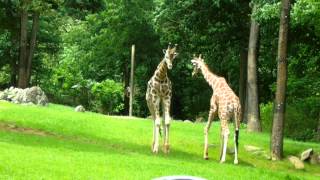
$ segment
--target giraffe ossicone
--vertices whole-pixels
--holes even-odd
[[[205,79],[212,88],[213,90],[213,94],[210,101],[210,107],[208,121],[204,129],[204,159],[208,159],[208,135],[211,125],[212,121],[217,114],[219,118],[221,126],[221,138],[222,142],[221,148],[220,161],[221,163],[225,162],[228,139],[230,133],[228,125],[228,121],[232,118],[234,119],[234,143],[235,147],[234,164],[238,164],[238,145],[239,131],[241,115],[241,107],[239,99],[229,86],[224,78],[216,75],[210,71],[208,67],[205,63],[200,54],[197,58],[194,54],[194,57],[191,61],[193,68],[192,76],[197,75],[201,70],[201,72]]]
[[[162,105],[162,109],[164,122],[163,124],[164,136],[164,146],[163,148],[165,153],[169,153],[169,135],[170,121],[171,119],[170,114],[170,110],[172,91],[172,85],[170,80],[167,74],[168,69],[172,69],[172,64],[178,53],[176,52],[177,44],[173,47],[171,47],[171,43],[169,43],[168,48],[163,50],[164,56],[163,60],[159,64],[153,75],[147,84],[146,99],[149,111],[150,111],[152,118],[154,122],[153,130],[153,134],[152,153],[158,153],[159,145],[159,137],[161,122],[160,109],[160,105]]]

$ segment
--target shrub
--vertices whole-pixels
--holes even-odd
[[[106,114],[116,114],[120,112],[124,107],[123,100],[123,87],[121,83],[118,83],[112,80],[107,79],[99,83],[100,82],[94,83],[94,84],[91,89],[90,93],[91,93],[90,104],[90,108],[91,110]]]
[[[317,107],[319,101],[313,98],[308,98],[299,100],[287,104],[285,117],[284,128],[284,135],[293,139],[305,141],[307,140],[311,140],[315,139],[318,120],[315,112],[315,107]],[[262,124],[263,131],[268,132],[272,132],[273,110],[273,103],[269,102],[269,103],[260,105],[261,124]]]

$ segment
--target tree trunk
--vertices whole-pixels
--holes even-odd
[[[10,75],[10,86],[11,86],[15,87],[17,83],[17,62],[15,58],[13,57],[12,56],[10,63],[11,74]]]
[[[28,16],[27,11],[25,6],[25,2],[23,0],[23,3],[21,13],[20,36],[20,53],[19,66],[18,83],[18,87],[21,88],[26,88],[27,86],[27,73],[26,68],[27,64],[26,59],[27,61],[27,26]]]
[[[277,85],[274,105],[273,120],[272,136],[271,143],[271,156],[272,160],[280,160],[283,155],[283,131],[285,115],[285,109],[286,99],[285,92],[286,94],[287,72],[287,44],[288,30],[290,6],[290,0],[282,0],[281,10],[280,23],[279,32],[278,51],[278,55],[277,59],[278,63],[277,76]]]
[[[245,108],[246,94],[246,78],[247,60],[247,51],[243,50],[240,55],[240,70],[239,87],[239,97],[241,105],[242,109],[241,107],[242,113],[241,111],[242,116],[240,117],[242,118],[241,120],[243,123],[244,117]]]
[[[36,44],[36,38],[37,32],[39,28],[39,13],[35,12],[34,14],[33,12],[33,20],[31,36],[30,43],[30,47],[27,62],[27,85],[29,84],[31,76],[31,71],[33,55],[34,55],[34,51]]]
[[[316,140],[319,141],[320,141],[320,113],[319,111],[318,120],[318,124],[317,131],[317,135]]]
[[[129,90],[129,75],[128,62],[126,61],[125,60],[124,69],[123,77],[124,81],[124,107],[123,114],[125,115],[129,115],[129,104],[130,100],[129,95],[130,97]]]
[[[248,107],[247,111],[248,131],[253,132],[261,132],[261,127],[259,113],[258,91],[257,84],[257,47],[259,36],[259,25],[252,17],[251,20],[250,36],[249,40],[248,59],[247,83],[247,91]],[[252,14],[254,13],[257,7],[258,6],[254,5],[252,10]]]

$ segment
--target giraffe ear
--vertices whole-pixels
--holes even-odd
[[[163,49],[163,53],[166,54],[166,49]]]

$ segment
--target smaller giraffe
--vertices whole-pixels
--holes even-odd
[[[228,85],[225,79],[216,75],[210,71],[208,67],[205,63],[200,54],[199,57],[194,57],[191,61],[194,67],[192,74],[192,76],[196,75],[200,70],[203,75],[205,79],[212,88],[213,90],[213,94],[211,98],[209,115],[207,124],[204,129],[204,159],[208,160],[208,135],[209,131],[212,121],[217,114],[221,122],[221,129],[220,127],[222,141],[220,159],[220,163],[225,162],[226,156],[227,144],[230,131],[229,132],[228,122],[233,116],[234,120],[234,127],[235,131],[234,136],[235,151],[234,164],[238,164],[238,145],[239,131],[241,111],[241,107],[239,99]]]
[[[173,60],[178,54],[176,50],[177,43],[172,49],[170,42],[168,48],[163,50],[164,55],[164,59],[160,62],[156,70],[151,78],[148,82],[147,88],[146,97],[147,104],[151,114],[154,121],[153,134],[153,138],[152,149],[153,153],[158,153],[159,143],[159,137],[161,121],[160,118],[160,102],[162,105],[162,110],[164,121],[163,125],[164,135],[164,152],[167,153],[169,152],[169,138],[170,114],[170,110],[172,91],[172,85],[170,79],[169,79],[166,71],[172,69],[172,64]]]

